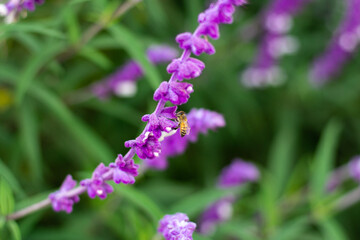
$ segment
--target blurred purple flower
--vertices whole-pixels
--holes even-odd
[[[154,96],[154,100],[157,101],[161,100],[168,101],[175,105],[180,105],[186,103],[190,97],[190,94],[194,91],[192,85],[192,84],[185,82],[171,82],[169,83],[165,81],[160,84],[159,88],[155,91]]]
[[[247,4],[247,0],[227,0],[227,2],[229,2],[235,5],[236,6],[241,6]]]
[[[11,23],[15,22],[20,15],[21,12],[26,10],[31,11],[35,11],[35,7],[36,3],[38,5],[43,4],[44,0],[11,0],[4,4],[0,4],[0,16],[5,16],[5,22],[7,23]]]
[[[161,145],[157,138],[153,135],[153,133],[148,131],[144,134],[142,134],[135,140],[130,140],[125,142],[125,147],[129,148],[130,147],[134,147],[139,158],[144,159],[152,159],[159,156],[161,152]]]
[[[360,182],[360,156],[354,156],[350,161],[348,167],[349,165],[349,172],[351,177],[355,180],[359,182]]]
[[[177,80],[190,79],[195,78],[201,75],[202,70],[205,68],[205,64],[201,61],[197,59],[193,58],[189,58],[186,60],[182,60],[180,57],[179,59],[175,59],[168,65],[167,70],[170,73],[175,74],[175,76]]]
[[[208,109],[192,109],[189,113],[187,117],[188,121],[188,123],[191,129],[190,133],[187,138],[192,142],[197,141],[197,136],[201,133],[206,134],[209,129],[214,130],[220,127],[224,127],[226,123],[224,117],[220,114],[216,112],[207,110]]]
[[[180,213],[175,213],[177,214],[170,215],[166,215],[161,219],[159,223],[158,232],[162,234],[164,236],[165,240],[192,240],[192,237],[194,230],[195,232],[196,224],[192,222],[189,222],[189,219],[186,214]]]
[[[209,206],[203,213],[200,218],[199,223],[199,232],[203,234],[208,234],[214,231],[215,226],[220,223],[229,220],[232,216],[233,210],[233,206],[232,206],[235,200],[235,196],[228,196],[222,198]]]
[[[360,0],[347,0],[347,10],[343,20],[340,26],[336,32],[328,47],[324,53],[314,61],[312,69],[310,73],[312,83],[318,86],[323,85],[340,72],[343,66],[353,53],[360,42]]]
[[[162,151],[159,156],[153,159],[145,159],[145,163],[147,167],[162,170],[167,167],[167,158],[179,155],[185,152],[189,141],[193,142],[197,140],[197,136],[201,133],[206,134],[209,129],[214,130],[220,127],[225,127],[225,121],[222,115],[216,112],[203,109],[192,109],[187,116],[189,126],[191,129],[190,134],[185,136],[186,137],[181,137],[179,133],[176,133],[170,136],[164,138],[164,139],[161,143],[162,147]]]
[[[87,188],[87,191],[90,198],[94,198],[98,195],[100,199],[104,199],[108,196],[106,195],[113,192],[113,187],[107,183],[105,183],[113,177],[109,174],[110,168],[107,167],[102,163],[98,165],[98,166],[94,171],[91,179],[87,179],[80,181],[80,185]],[[106,175],[108,174],[109,176]]]
[[[298,50],[299,46],[298,39],[288,34],[293,24],[293,16],[303,8],[310,0],[273,0],[265,11],[262,24],[265,32],[261,43],[259,51],[255,60],[241,75],[241,80],[244,85],[248,87],[265,87],[271,85],[275,86],[284,82],[285,76],[283,72],[278,65],[278,59],[285,55],[292,54]]]
[[[176,49],[167,45],[152,45],[154,46],[150,46],[147,50],[147,56],[150,62],[154,64],[164,63],[169,61],[177,57],[179,53],[178,52]]]
[[[117,71],[101,81],[96,83],[91,86],[91,90],[95,95],[101,99],[105,99],[112,93],[118,96],[126,97],[130,97],[135,94],[137,89],[136,84],[139,78],[143,77],[143,70],[141,66],[135,61],[132,60],[127,62],[124,66],[120,67]],[[178,51],[170,46],[164,45],[155,45],[149,47],[146,54],[150,62],[154,64],[158,64],[169,61],[173,59],[178,55]]]
[[[161,135],[163,131],[168,133],[174,129],[172,128],[176,128],[178,124],[174,121],[170,119],[176,119],[176,117],[175,112],[177,108],[178,107],[174,106],[172,107],[168,107],[163,109],[160,113],[161,114],[156,114],[156,113],[144,115],[142,118],[142,121],[149,122],[149,128],[148,130],[153,133],[153,134],[156,138],[160,138]]]
[[[60,211],[64,211],[68,213],[71,213],[73,208],[73,204],[79,202],[80,200],[79,196],[76,195],[71,197],[66,197],[65,194],[76,186],[76,181],[74,180],[73,179],[71,175],[67,175],[59,190],[49,195],[49,200],[50,198],[52,206],[54,210],[54,211],[58,212]]]
[[[113,178],[114,182],[118,184],[122,182],[122,183],[127,184],[134,184],[135,182],[135,178],[138,174],[138,171],[139,165],[135,164],[133,159],[131,159],[126,162],[124,161],[123,156],[119,154],[115,162],[116,163],[110,163],[109,167],[114,169],[113,174]]]
[[[219,177],[218,182],[218,186],[221,188],[226,188],[241,185],[247,182],[256,181],[258,180],[259,176],[259,172],[257,168],[254,164],[247,162],[244,161],[240,159],[235,159],[231,164],[223,169]]]

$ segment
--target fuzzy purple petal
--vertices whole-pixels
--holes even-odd
[[[255,165],[251,163],[243,161],[244,160],[239,159],[235,159],[231,164],[223,169],[220,176],[219,177],[218,182],[218,186],[222,188],[226,188],[241,185],[247,182],[257,181],[259,177],[259,171]]]

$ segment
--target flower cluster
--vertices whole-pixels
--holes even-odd
[[[360,0],[349,0],[347,1],[343,1],[347,3],[347,10],[344,18],[339,28],[336,32],[327,49],[323,54],[314,61],[313,67],[310,73],[311,77],[312,83],[318,86],[324,84],[339,73],[342,67],[350,57],[360,42]]]
[[[243,161],[244,160],[239,159],[235,159],[230,165],[222,170],[222,172],[219,177],[218,182],[218,186],[221,188],[226,188],[240,185],[246,182],[249,182],[258,180],[259,176],[259,172],[256,166],[251,163]]]
[[[192,235],[195,230],[196,226],[196,224],[192,222],[189,222],[189,219],[186,214],[180,213],[175,213],[177,214],[170,215],[166,215],[161,219],[159,223],[158,232],[162,234],[164,236],[165,240],[193,240]]]
[[[106,198],[107,194],[113,192],[113,187],[106,182],[112,180],[116,183],[133,184],[138,173],[138,165],[134,164],[133,158],[136,153],[139,158],[149,160],[158,158],[162,152],[161,145],[165,135],[170,135],[177,128],[178,124],[173,121],[176,119],[176,113],[177,106],[165,107],[167,100],[175,105],[180,105],[186,103],[193,91],[192,84],[183,81],[183,80],[198,77],[201,73],[205,66],[201,61],[190,57],[192,51],[196,55],[203,53],[213,54],[216,51],[212,44],[208,41],[208,37],[215,39],[219,37],[219,32],[218,25],[222,23],[231,23],[234,10],[234,6],[239,6],[245,4],[245,0],[218,0],[215,4],[211,4],[209,9],[199,15],[199,25],[193,34],[189,33],[178,34],[176,40],[184,51],[181,57],[172,61],[167,68],[168,72],[172,74],[169,82],[163,82],[154,93],[154,100],[159,101],[154,113],[144,115],[142,118],[147,124],[143,132],[134,140],[125,141],[125,147],[131,148],[125,156],[119,155],[115,162],[106,167],[102,162],[94,171],[91,179],[81,180],[80,185],[76,190],[74,196],[86,191],[91,199],[97,196],[102,199]],[[194,141],[197,139],[197,134],[201,132],[206,133],[207,129],[213,129],[226,125],[222,116],[216,113],[201,109],[199,110],[193,110],[189,115],[188,123],[193,124],[193,134],[189,136],[189,140]],[[174,218],[170,216],[165,217],[161,228],[164,235],[171,239],[190,239],[196,225],[188,221],[187,217],[177,213]],[[126,66],[127,70],[120,70],[121,76],[120,81],[136,79],[142,75],[142,71],[138,64],[132,62]],[[169,55],[166,51],[170,49],[164,49],[154,54],[148,53],[148,59],[154,63],[168,60]],[[164,151],[170,151],[181,152],[185,148],[183,143],[183,147],[175,148],[166,147]],[[101,92],[99,90],[98,95],[104,96],[107,90]],[[109,80],[104,82],[115,84],[116,80]],[[177,144],[182,142],[177,139]],[[171,144],[170,140],[167,144]],[[165,156],[169,156],[168,152]]]
[[[49,198],[52,204],[53,209],[57,212],[62,211],[64,211],[68,213],[71,213],[73,208],[73,204],[79,202],[80,200],[79,196],[76,195],[71,197],[67,197],[65,194],[76,186],[76,181],[74,180],[73,179],[71,175],[68,175],[65,179],[61,186],[59,190],[49,195]]]
[[[5,21],[6,23],[10,23],[15,22],[18,17],[22,11],[34,11],[36,5],[44,4],[44,0],[11,0],[4,4],[0,4],[0,16],[5,16]]]
[[[279,85],[285,80],[285,76],[282,70],[278,66],[278,59],[282,56],[296,52],[299,46],[298,42],[296,38],[288,34],[292,27],[293,23],[293,15],[299,11],[303,6],[309,2],[309,0],[273,0],[265,12],[263,20],[264,36],[257,56],[254,63],[249,68],[245,70],[241,77],[243,84],[248,87],[262,87],[272,85]]]
[[[118,96],[127,97],[133,96],[136,92],[137,88],[136,83],[139,78],[143,77],[143,70],[139,63],[133,60],[127,62],[124,66],[120,67],[117,71],[101,81],[96,83],[91,86],[91,90],[94,95],[101,99],[107,99],[112,93]],[[148,47],[146,55],[149,61],[153,64],[158,64],[168,62],[178,56],[178,51],[170,46],[164,45],[156,45]]]
[[[151,168],[157,169],[161,170],[167,168],[167,158],[182,154],[186,149],[189,142],[196,142],[197,138],[200,133],[206,134],[209,129],[214,130],[220,127],[225,127],[225,122],[224,117],[220,114],[216,112],[203,109],[192,109],[187,116],[188,123],[191,128],[190,134],[185,136],[186,137],[181,137],[180,134],[174,134],[165,138],[161,143],[163,149],[158,157],[151,159],[145,159],[146,167]]]

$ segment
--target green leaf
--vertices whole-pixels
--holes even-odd
[[[123,197],[128,199],[128,200],[142,209],[151,217],[156,224],[158,220],[162,218],[164,214],[163,213],[157,204],[153,201],[146,195],[131,186],[122,185],[120,186],[115,186],[114,188],[116,193]]]
[[[102,113],[108,114],[134,126],[137,127],[139,126],[139,119],[141,119],[141,113],[135,109],[131,108],[131,106],[114,101],[109,99],[106,103],[100,101],[96,99],[88,101],[84,104],[85,107],[89,107],[98,111]]]
[[[181,212],[186,213],[189,217],[193,217],[201,212],[208,206],[212,203],[221,198],[227,196],[231,193],[231,190],[225,190],[221,189],[211,188],[212,189],[207,189],[199,191],[188,196],[182,199],[177,202],[172,206],[170,208],[166,213],[173,214],[171,213]],[[239,193],[245,191],[245,186],[243,186],[235,190]],[[235,189],[231,189],[234,191]]]
[[[0,215],[6,216],[12,212],[13,212],[14,208],[14,199],[12,191],[10,187],[4,178],[0,178]]]
[[[53,29],[48,27],[41,23],[29,22],[26,23],[20,22],[12,24],[6,24],[0,25],[0,32],[2,33],[0,36],[0,41],[1,41],[5,38],[11,36],[20,32],[23,33],[35,33],[57,38],[63,39],[65,38],[64,34],[59,31]]]
[[[142,38],[134,35],[128,30],[122,26],[117,25],[113,25],[108,28],[109,31],[117,42],[123,46],[124,50],[128,51],[129,55],[141,65],[144,71],[145,76],[153,90],[156,90],[161,82],[161,78],[158,72],[154,66],[150,63],[146,56],[146,50],[142,43],[142,41],[138,40]]]
[[[55,95],[48,91],[40,85],[34,84],[30,89],[31,95],[38,99],[42,103],[52,112],[55,114],[60,121],[68,130],[74,137],[89,155],[90,159],[96,159],[97,162],[101,162],[108,163],[113,159],[115,155],[102,139],[98,136],[79,119],[74,116],[66,107]],[[3,69],[0,65],[0,76],[4,75],[10,79],[0,79],[10,84],[13,84],[16,77],[10,67],[7,71],[3,71]]]
[[[294,155],[298,130],[297,118],[293,112],[286,112],[282,117],[281,121],[279,121],[279,129],[270,149],[270,154],[269,161],[270,165],[269,167],[272,174],[274,183],[273,190],[278,197],[282,193],[285,186],[288,181],[287,177],[289,176],[291,166],[294,159]]]
[[[36,98],[54,114],[57,118],[66,128],[73,136],[83,148],[84,150],[88,152],[90,158],[94,159],[98,162],[108,163],[112,161],[115,155],[112,151],[102,139],[90,128],[85,125],[80,119],[76,118],[66,106],[55,95],[48,91],[40,85],[35,85],[31,90],[31,94]]]
[[[299,236],[300,236],[306,231],[309,224],[309,220],[307,216],[303,216],[305,217],[300,217],[294,220],[293,220],[282,226],[277,231],[270,239],[271,240],[291,240],[295,239]]]
[[[87,59],[93,63],[97,65],[103,69],[106,70],[111,68],[112,64],[111,60],[107,58],[104,54],[94,48],[88,46],[84,46],[81,50],[79,54],[83,57]]]
[[[7,181],[15,193],[16,194],[21,198],[25,197],[26,195],[24,191],[19,183],[16,178],[10,170],[0,159],[0,176]]]
[[[21,233],[19,227],[15,221],[9,221],[8,224],[8,228],[12,236],[12,240],[19,240],[23,239],[21,237]]]
[[[19,111],[20,138],[24,154],[29,161],[30,173],[34,181],[39,185],[43,182],[42,171],[42,162],[41,155],[39,138],[38,133],[37,121],[34,110],[33,106],[31,106],[29,102],[26,102],[20,106]]]
[[[280,217],[280,210],[278,207],[278,203],[277,199],[278,199],[274,191],[273,190],[274,184],[273,175],[263,173],[262,178],[260,184],[260,191],[258,195],[258,203],[260,210],[264,217],[264,221],[266,225],[265,228],[266,233],[271,235],[275,230],[278,225],[279,225],[281,220]]]
[[[36,37],[32,35],[27,33],[19,32],[13,37],[16,39],[26,47],[27,47],[30,52],[36,52],[40,50],[42,46]]]
[[[40,52],[38,52],[32,57],[28,60],[17,82],[17,87],[15,97],[15,101],[19,104],[22,100],[24,95],[33,82],[36,75],[39,71],[42,68],[54,58],[59,52],[63,50],[65,45],[62,43],[52,44],[47,45],[42,48]]]
[[[210,240],[212,239],[206,236],[201,235],[195,232],[194,234],[193,232],[193,239],[196,240]]]
[[[67,34],[69,39],[73,44],[78,42],[80,39],[80,27],[77,18],[76,10],[74,8],[73,4],[69,4],[64,11],[65,16],[64,16],[66,23],[67,30],[68,34]]]
[[[324,239],[339,240],[345,240],[349,239],[342,228],[338,223],[338,222],[333,219],[329,219],[319,222]]]
[[[155,26],[158,26],[153,30],[155,31],[159,34],[163,35],[167,32],[165,29],[167,25],[168,21],[166,14],[165,15],[166,11],[164,8],[166,7],[164,3],[163,3],[159,0],[144,0],[144,5],[146,9],[146,12],[149,16],[149,22]]]
[[[223,237],[226,236],[232,236],[237,237],[244,240],[256,240],[260,239],[256,236],[257,226],[252,222],[243,221],[243,220],[234,219],[219,225],[218,228],[218,232],[217,230],[218,235]]]
[[[337,143],[339,138],[341,128],[341,124],[336,120],[332,119],[327,125],[323,132],[319,143],[316,152],[313,166],[312,173],[310,177],[310,193],[311,199],[315,202],[319,201],[325,195],[325,190],[326,182],[329,176],[330,171],[332,167],[336,152]]]
[[[15,80],[16,82],[17,75],[17,71],[10,65],[3,63],[1,63],[0,66],[0,81],[8,83],[12,84]]]

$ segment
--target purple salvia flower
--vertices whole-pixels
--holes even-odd
[[[71,213],[73,208],[73,204],[79,202],[80,200],[79,196],[76,195],[71,197],[66,197],[65,194],[76,186],[76,181],[74,180],[73,179],[71,175],[68,175],[65,179],[60,188],[59,191],[54,192],[49,195],[49,200],[50,198],[52,206],[54,210],[54,211],[58,212],[60,211],[64,211],[68,213]]]
[[[198,18],[199,23],[203,23],[206,22],[214,24],[226,23],[229,24],[233,22],[233,20],[232,16],[235,11],[235,10],[234,6],[230,3],[225,1],[223,1],[216,4],[211,4],[209,8],[205,12],[200,14]]]
[[[152,168],[162,170],[167,167],[167,158],[179,155],[185,152],[187,146],[190,141],[193,142],[197,140],[198,134],[202,133],[206,133],[209,129],[214,130],[220,127],[225,126],[225,121],[222,115],[218,113],[204,109],[192,109],[188,115],[187,113],[188,122],[191,129],[190,134],[182,138],[178,132],[170,136],[165,137],[163,141],[161,142],[162,146],[162,150],[161,154],[157,157],[149,160],[145,158],[145,163],[148,168]]]
[[[205,64],[201,61],[197,59],[193,58],[189,58],[183,61],[180,57],[179,59],[175,59],[168,65],[167,69],[168,73],[175,74],[175,76],[177,80],[190,79],[195,78],[201,75],[202,70],[205,68]]]
[[[195,232],[196,224],[192,222],[189,222],[189,219],[186,214],[180,213],[175,213],[177,214],[170,215],[166,215],[160,220],[159,225],[158,232],[162,234],[164,236],[165,240],[192,240],[192,237],[194,230]]]
[[[338,30],[336,31],[334,36],[330,44],[325,52],[319,57],[314,61],[313,67],[310,74],[311,76],[311,80],[315,85],[319,86],[324,84],[339,73],[342,67],[350,57],[360,42],[360,0],[347,0],[347,11],[342,23]]]
[[[359,182],[360,182],[360,156],[356,156],[352,158],[349,163],[349,172],[351,177],[355,180]]]
[[[113,177],[109,174],[110,168],[107,167],[102,163],[98,165],[98,166],[94,171],[91,179],[87,179],[80,181],[80,185],[87,188],[87,191],[90,198],[94,198],[98,195],[100,199],[105,199],[107,195],[108,194],[113,192],[113,187],[107,183],[105,182]]]
[[[190,97],[190,94],[194,91],[192,85],[192,84],[185,82],[171,82],[169,83],[165,81],[161,83],[159,87],[155,92],[153,97],[155,101],[163,100],[165,101],[169,101],[175,105],[180,105],[186,103]]]
[[[220,114],[216,112],[211,111],[204,109],[192,109],[187,115],[188,123],[191,129],[190,133],[188,136],[189,141],[193,142],[197,140],[197,136],[201,133],[206,134],[209,129],[214,130],[220,127],[224,127],[226,123],[224,117]]]
[[[186,32],[184,33],[180,34],[176,37],[176,41],[180,44],[179,45],[180,48],[185,50],[190,49],[194,54],[198,56],[204,52],[208,54],[213,54],[215,53],[215,49],[213,45],[205,39],[198,36],[193,35],[192,33]]]
[[[142,134],[135,140],[130,140],[125,142],[125,147],[129,148],[130,147],[134,147],[139,158],[144,159],[152,159],[159,156],[161,152],[161,145],[157,138],[153,135],[153,133],[148,131],[144,134]]]
[[[168,133],[178,126],[178,124],[172,120],[170,119],[176,119],[176,117],[175,112],[177,108],[178,107],[174,106],[172,107],[168,107],[163,109],[160,113],[161,114],[156,114],[156,113],[144,115],[142,118],[142,121],[147,122],[149,122],[149,128],[148,130],[153,133],[153,134],[156,138],[160,138],[163,131]]]
[[[134,184],[135,182],[135,177],[138,175],[138,171],[139,165],[135,164],[133,159],[131,159],[125,162],[122,155],[120,154],[119,154],[115,162],[116,163],[110,163],[109,167],[113,169],[113,178],[114,182],[118,184],[122,182],[122,183],[127,184]]]
[[[180,136],[180,134],[176,133],[166,138],[161,142],[162,146],[162,151],[159,156],[153,159],[145,159],[144,162],[147,168],[150,168],[159,170],[163,170],[167,168],[168,164],[167,158],[179,155],[185,152],[186,148],[188,144],[187,136],[183,137]]]
[[[220,223],[228,220],[232,217],[233,211],[233,204],[235,200],[235,196],[226,196],[228,197],[224,197],[212,204],[207,208],[206,209],[201,216],[199,223],[199,232],[203,234],[208,234],[214,231],[215,226]]]
[[[219,177],[218,182],[218,186],[221,188],[225,188],[242,185],[243,184],[247,182],[256,181],[258,180],[259,176],[259,172],[257,168],[254,164],[247,162],[244,161],[240,159],[235,159],[231,164],[223,169]]]
[[[114,73],[109,76],[103,80],[92,85],[91,88],[92,93],[101,99],[105,99],[112,93],[118,96],[127,97],[131,97],[136,93],[137,89],[136,83],[139,78],[143,77],[143,70],[141,66],[135,61],[128,61],[125,65],[121,67]],[[148,48],[146,54],[150,62],[154,64],[158,64],[170,61],[171,60],[178,56],[178,51],[170,46],[164,45],[155,45]]]
[[[220,37],[219,28],[218,24],[215,24],[211,22],[204,22],[200,24],[197,30],[197,32],[198,34],[211,37],[213,39],[217,39]],[[201,18],[201,16],[198,17]]]

